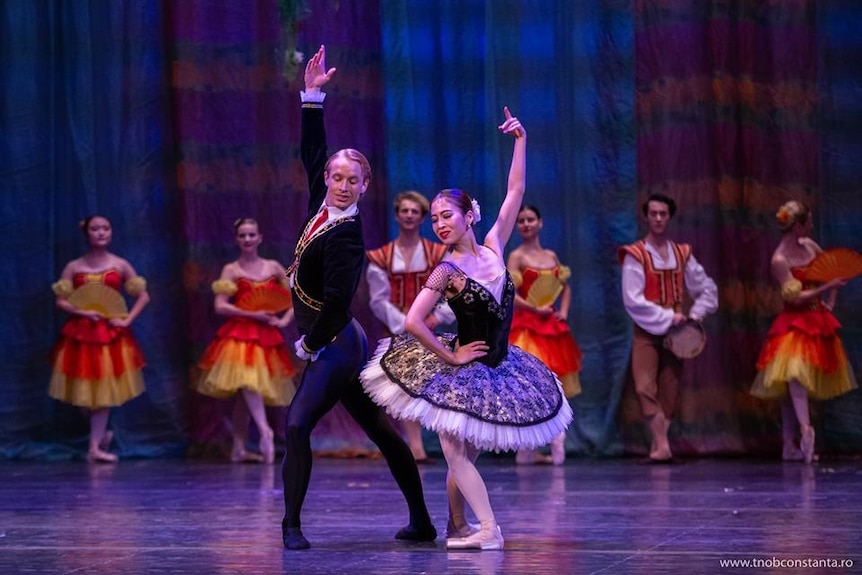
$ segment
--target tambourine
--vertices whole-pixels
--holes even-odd
[[[706,342],[706,334],[701,322],[693,319],[687,319],[686,321],[671,327],[664,339],[664,346],[672,353],[676,356],[682,359],[690,359],[699,355],[705,346]]]

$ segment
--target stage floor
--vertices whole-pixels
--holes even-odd
[[[4,574],[303,574],[570,574],[682,574],[732,572],[815,573],[862,573],[862,461],[822,462],[813,466],[754,460],[692,460],[677,466],[640,466],[633,460],[571,460],[563,467],[516,466],[511,458],[482,457],[479,464],[505,539],[505,551],[447,552],[442,535],[435,544],[411,545],[393,540],[393,535],[406,521],[406,507],[383,461],[317,459],[303,517],[303,529],[313,546],[309,551],[283,551],[280,536],[282,509],[280,466],[246,465],[188,460],[127,460],[116,464],[0,462],[0,572]],[[429,508],[441,534],[446,523],[445,464],[421,467]],[[730,568],[721,561],[766,561],[764,567]],[[800,561],[798,569],[768,569],[775,561]],[[829,567],[851,560],[851,568]]]

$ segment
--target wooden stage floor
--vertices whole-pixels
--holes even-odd
[[[411,545],[393,540],[394,533],[406,522],[406,508],[382,460],[316,460],[302,526],[313,547],[306,551],[283,551],[280,536],[282,509],[280,466],[244,465],[192,460],[125,460],[116,465],[97,465],[80,462],[2,462],[0,466],[0,574],[336,574],[553,574],[832,573],[862,572],[862,461],[822,462],[814,466],[757,460],[690,460],[679,466],[644,466],[632,460],[570,460],[564,467],[518,467],[511,458],[485,456],[479,460],[505,539],[505,551],[447,552],[442,535],[435,544]],[[421,467],[428,503],[439,531],[446,529],[445,464]],[[757,561],[764,567],[723,567],[721,561]],[[798,568],[767,568],[777,561],[796,561]],[[842,560],[854,566],[836,567]]]

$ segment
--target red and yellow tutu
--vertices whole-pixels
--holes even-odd
[[[243,318],[230,318],[218,331],[214,340],[206,349],[199,363],[203,373],[196,387],[198,392],[216,398],[229,398],[244,388],[261,395],[267,405],[288,406],[295,392],[293,377],[296,372],[282,334],[276,327]],[[257,282],[241,278],[236,283],[236,296],[275,279]]]
[[[786,306],[773,323],[757,362],[758,373],[751,390],[752,395],[763,398],[779,398],[786,395],[788,382],[795,379],[808,391],[810,397],[817,399],[831,399],[858,387],[837,331],[840,327],[839,321],[818,301],[803,308],[798,306]]]
[[[51,354],[52,372],[48,393],[53,398],[76,406],[94,409],[118,406],[143,393],[144,387],[142,372],[145,361],[139,345],[128,328],[112,326],[106,318],[96,321],[80,316],[72,316],[62,328],[60,337]],[[118,270],[109,270],[100,274],[75,274],[71,285],[76,288],[87,282],[100,282],[118,291],[122,278]]]
[[[578,374],[581,368],[582,353],[575,341],[566,322],[553,315],[543,317],[533,311],[515,307],[510,331],[509,342],[541,360],[562,381],[564,392],[569,399],[582,392]],[[526,300],[550,306],[561,293],[565,280],[571,275],[566,266],[557,266],[551,269],[541,270],[526,267],[521,274],[512,273],[519,295]]]

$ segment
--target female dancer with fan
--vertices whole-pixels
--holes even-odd
[[[107,429],[110,408],[121,405],[144,392],[144,384],[141,372],[145,362],[139,346],[129,328],[150,300],[145,279],[139,276],[128,261],[108,251],[113,236],[109,219],[94,214],[80,223],[89,247],[87,254],[66,264],[59,281],[52,286],[56,297],[56,306],[71,316],[62,328],[61,335],[51,354],[53,369],[48,392],[52,398],[89,410],[90,434],[87,461],[115,463],[119,457],[107,451],[113,436]],[[127,311],[125,301],[119,291],[121,286],[135,299],[132,309]]]
[[[285,285],[285,270],[277,261],[261,258],[257,252],[262,240],[257,221],[244,217],[235,222],[234,229],[240,255],[237,260],[225,265],[218,280],[213,283],[216,313],[230,318],[218,331],[215,339],[206,349],[199,364],[203,372],[197,386],[197,392],[217,398],[236,397],[233,408],[231,461],[274,463],[274,433],[267,420],[265,405],[288,405],[294,393],[293,380],[295,370],[280,330],[293,320],[290,294]],[[260,438],[260,454],[246,451],[249,417],[255,422]]]
[[[480,245],[473,229],[481,217],[478,203],[461,190],[451,189],[440,192],[430,206],[433,231],[451,249],[442,262],[435,267],[410,309],[406,321],[407,333],[382,340],[375,355],[360,375],[365,390],[395,418],[415,420],[438,433],[448,467],[449,521],[447,527],[447,549],[502,549],[504,541],[489,501],[487,489],[475,465],[480,449],[501,450],[539,447],[562,433],[573,416],[558,379],[540,360],[508,343],[515,289],[504,264],[503,249],[512,232],[525,189],[526,163],[526,131],[505,107],[505,119],[499,130],[515,138],[506,195],[496,221]],[[424,320],[443,296],[457,318],[458,335],[435,336]],[[480,521],[481,527],[466,523],[465,501]]]
[[[810,424],[808,398],[827,399],[841,395],[858,387],[837,332],[840,325],[831,312],[836,300],[837,289],[846,285],[847,280],[841,277],[825,282],[814,282],[807,279],[806,268],[823,250],[808,236],[813,226],[811,213],[804,204],[790,200],[777,211],[776,218],[784,234],[771,259],[771,273],[781,287],[784,308],[771,326],[757,362],[758,373],[751,391],[753,395],[763,398],[781,399],[783,446],[783,460],[814,462],[815,431]],[[798,448],[795,443],[797,427],[801,437]]]
[[[581,392],[578,374],[582,355],[567,325],[571,294],[567,281],[571,274],[570,268],[561,264],[555,252],[541,246],[539,237],[543,224],[539,209],[531,205],[523,205],[518,213],[516,227],[523,244],[512,251],[507,261],[507,267],[517,290],[509,342],[537,357],[554,372],[561,381],[567,397],[572,398]],[[530,449],[519,450],[516,457],[517,464],[552,463],[560,466],[565,461],[565,432],[552,439],[550,458]]]

